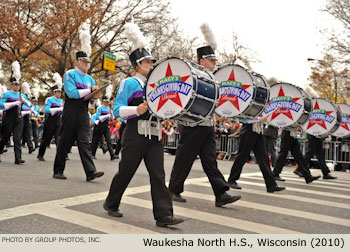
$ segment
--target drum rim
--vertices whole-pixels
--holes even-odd
[[[168,56],[161,59],[154,64],[150,70],[147,76],[146,81],[143,92],[144,94],[144,100],[148,101],[146,97],[146,92],[148,81],[151,75],[156,68],[158,66],[164,62],[171,59],[176,59],[182,62],[186,63],[191,73],[191,76],[193,80],[193,86],[191,96],[188,103],[186,105],[178,114],[168,117],[163,118],[158,115],[150,109],[148,104],[148,111],[154,116],[163,120],[173,120],[183,124],[185,123],[189,125],[196,125],[202,122],[213,114],[213,112],[215,109],[218,99],[213,99],[214,102],[211,108],[209,113],[203,119],[193,123],[185,121],[183,121],[179,118],[184,115],[188,112],[194,103],[196,97],[193,91],[198,92],[198,81],[199,77],[194,71],[195,67],[197,67],[201,70],[206,72],[211,78],[206,80],[210,81],[212,85],[217,85],[217,82],[213,73],[204,67],[200,65],[195,62],[192,62],[184,58],[176,56]]]
[[[232,66],[236,66],[241,68],[247,72],[252,81],[254,90],[253,89],[254,93],[252,95],[252,101],[253,99],[253,95],[255,92],[255,87],[259,85],[257,85],[252,77],[252,71],[251,71],[243,66],[233,63],[228,63],[217,68],[214,72],[213,71],[214,78],[216,73],[226,67]],[[214,109],[214,113],[219,116],[226,119],[233,118],[244,119],[249,118],[253,118],[251,117],[243,117],[239,115],[241,115],[249,109],[251,108],[252,104],[249,104],[246,108],[237,115],[233,116],[229,116],[229,117],[221,115],[220,114],[216,112],[216,108]],[[220,96],[219,94],[219,98],[220,100]],[[265,80],[264,81],[267,83]],[[266,104],[265,105],[266,107]]]
[[[271,126],[278,127],[283,129],[292,130],[301,127],[308,121],[312,114],[312,111],[306,111],[305,108],[305,103],[304,101],[303,108],[303,112],[298,119],[299,120],[295,120],[295,122],[287,126],[277,126],[273,125]],[[289,85],[296,88],[301,94],[304,100],[305,98],[309,100],[311,100],[310,101],[312,105],[312,98],[310,98],[306,92],[299,86],[298,85],[287,82],[286,82],[280,81],[282,82],[277,82],[270,85],[270,89],[274,86],[283,84],[284,85]],[[302,116],[302,115],[307,114],[308,116],[308,118],[304,121],[306,122],[300,123],[298,122]],[[270,96],[269,101],[271,97],[271,95],[270,94]],[[313,110],[312,107],[311,109]],[[271,94],[271,92],[269,93]]]
[[[331,104],[336,112],[336,122],[335,124],[327,133],[316,135],[306,132],[306,129],[305,131],[306,133],[314,136],[317,137],[321,138],[326,137],[329,135],[331,135],[337,131],[340,126],[341,122],[341,115],[339,110],[335,105],[333,102],[326,98],[317,97],[314,97],[310,99],[312,100],[310,101],[315,100],[324,100]],[[303,124],[303,125],[307,123],[309,120],[308,118],[308,121]],[[340,122],[339,120],[340,117]],[[313,111],[312,112],[313,114]]]

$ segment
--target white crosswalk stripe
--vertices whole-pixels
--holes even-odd
[[[235,193],[246,193],[250,195],[267,197],[272,200],[265,204],[252,202],[244,198],[228,206],[236,211],[249,210],[262,212],[287,216],[334,225],[338,225],[346,228],[350,227],[350,218],[339,217],[312,212],[308,210],[292,209],[277,205],[278,199],[299,202],[306,204],[315,204],[320,206],[336,208],[347,212],[350,208],[350,189],[350,182],[348,174],[344,174],[345,178],[341,183],[337,180],[327,181],[319,181],[306,185],[303,178],[298,178],[292,173],[285,172],[281,175],[286,175],[288,185],[287,190],[279,193],[267,193],[263,179],[260,172],[243,173],[238,183],[244,186],[241,191],[235,189]],[[0,210],[0,221],[9,220],[34,214],[38,214],[84,227],[101,232],[115,234],[153,234],[158,233],[154,230],[154,221],[151,219],[152,226],[138,226],[121,222],[122,218],[110,218],[102,208],[102,204],[108,192],[99,192],[90,194],[25,205],[7,209]],[[240,230],[244,232],[278,234],[295,234],[302,233],[302,229],[296,230],[291,227],[281,227],[260,223],[256,220],[245,220],[231,216],[225,216],[199,207],[191,208],[189,204],[174,204],[174,211],[175,215],[188,218],[192,221],[198,221],[223,226],[230,229]],[[211,193],[203,193],[211,187],[207,177],[186,179],[186,187],[183,196],[201,201],[208,201],[215,202],[215,196]],[[140,199],[137,195],[150,192],[150,185],[127,188],[121,203],[126,206],[134,206],[141,209],[152,209],[152,201],[147,199]],[[69,209],[67,208],[95,202],[101,203],[101,211],[106,217]],[[191,186],[206,188],[199,193],[191,190]],[[305,194],[296,196],[288,192],[296,192]],[[313,198],[314,195],[326,197],[323,199]]]

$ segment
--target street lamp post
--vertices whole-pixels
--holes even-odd
[[[336,72],[333,68],[332,65],[327,62],[323,60],[310,58],[307,58],[308,61],[316,61],[321,62],[330,68],[334,76],[334,84],[335,92],[334,103],[338,102],[337,101],[337,93],[338,85],[337,81]]]

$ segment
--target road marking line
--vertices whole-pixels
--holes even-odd
[[[112,234],[158,234],[156,232],[128,224],[105,218],[65,208],[58,208],[54,209],[51,209],[47,211],[43,211],[39,214],[53,218],[71,223],[88,228],[100,231],[105,233]]]
[[[214,214],[204,212],[186,208],[174,206],[174,214],[198,220],[216,224],[237,229],[255,233],[274,234],[300,234],[300,232],[295,231],[286,229],[253,222],[243,220]],[[150,201],[134,198],[133,198],[127,196],[122,198],[122,203],[150,209],[152,209],[152,202]]]
[[[319,188],[329,189],[334,190],[341,191],[350,192],[350,189],[342,188],[337,188],[341,185],[328,182],[328,184],[332,184],[333,186],[334,187],[325,185],[323,184],[326,184],[321,181],[315,181],[311,183],[313,184],[312,185],[316,186]],[[301,185],[303,181],[304,185],[305,184],[305,180],[303,179],[293,178],[289,178],[284,182],[291,184],[297,185]],[[263,177],[249,177],[250,179],[259,180],[263,180]],[[343,186],[341,187],[346,187],[347,185]],[[279,182],[281,181],[277,181],[275,182]],[[282,180],[281,182],[283,183]],[[295,181],[297,182],[292,182]]]
[[[324,200],[315,199],[313,198],[309,198],[298,196],[287,194],[274,193],[270,193],[264,192],[260,190],[256,190],[247,188],[242,188],[242,190],[236,190],[234,191],[248,193],[270,197],[278,198],[297,201],[309,203],[318,204],[331,207],[334,207],[346,209],[350,209],[350,204],[347,204],[343,203]],[[195,182],[197,183],[192,183],[200,186],[211,187],[211,185],[207,183]]]
[[[350,227],[350,220],[336,217],[328,216],[320,214],[313,213],[297,210],[268,205],[252,202],[245,201],[243,200],[239,200],[234,203],[235,206],[239,206],[249,208],[281,214],[286,215],[313,220],[334,224]],[[205,200],[215,201],[215,197],[212,195],[203,194],[191,192],[184,192],[183,195],[189,197]]]
[[[331,193],[319,191],[313,191],[309,189],[294,188],[289,186],[288,186],[286,190],[291,191],[306,193],[318,195],[330,197],[346,199],[350,199],[350,196],[337,194],[335,193]],[[240,180],[239,179],[238,184],[244,184],[257,186],[262,187],[266,187],[265,184],[259,183],[251,182]]]

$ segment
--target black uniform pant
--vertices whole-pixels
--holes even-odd
[[[216,145],[214,128],[205,126],[185,127],[185,126],[180,129],[181,137],[179,141],[179,145],[176,151],[176,155],[169,183],[169,190],[177,195],[184,191],[184,183],[189,174],[196,156],[199,155],[203,169],[207,176],[214,192],[215,196],[218,197],[229,189],[228,185],[219,169],[218,169],[216,157]]]
[[[327,175],[330,171],[326,164],[325,160],[325,156],[323,146],[322,139],[316,137],[308,134],[307,137],[308,141],[307,150],[305,156],[305,161],[309,170],[310,166],[310,161],[313,156],[316,155],[320,169],[322,170],[323,175]]]
[[[21,141],[23,129],[23,118],[19,117],[17,112],[12,109],[12,111],[8,112],[6,112],[3,118],[3,124],[1,130],[1,134],[2,138],[0,142],[0,153],[4,148],[10,139],[11,133],[13,133],[14,146],[15,160],[21,160]]]
[[[34,147],[32,141],[32,128],[31,121],[29,115],[27,115],[23,117],[23,130],[22,134],[23,142],[26,143],[29,149],[30,150],[34,149]]]
[[[267,151],[270,155],[271,156],[271,160],[272,166],[274,165],[276,158],[276,148],[275,150],[276,143],[276,139],[273,138],[268,136],[264,136],[266,144]]]
[[[228,181],[232,183],[239,179],[244,165],[249,158],[251,150],[253,150],[255,156],[260,169],[263,175],[265,182],[267,188],[271,188],[277,186],[270,167],[269,162],[264,135],[253,132],[251,124],[243,124],[240,134],[239,149],[235,160],[231,169],[230,175]]]
[[[91,151],[89,141],[89,133],[90,129],[89,124],[89,117],[88,113],[86,109],[75,106],[67,106],[66,107],[67,103],[64,108],[62,119],[62,125],[60,133],[54,165],[54,174],[64,173],[63,172],[65,168],[66,156],[73,143],[75,139],[77,142],[79,153],[83,166],[85,172],[87,176],[95,172],[96,169],[91,156]]]
[[[109,121],[108,120],[104,122],[94,126],[92,142],[91,146],[92,156],[95,156],[99,142],[101,142],[103,135],[107,144],[107,147],[111,157],[115,155],[114,154],[113,148],[111,142],[111,137],[109,125],[108,126]]]
[[[119,163],[119,170],[114,177],[111,184],[109,193],[106,199],[106,202],[109,208],[118,209],[123,194],[143,159],[150,177],[151,191],[154,218],[157,220],[163,217],[169,216],[173,216],[173,212],[172,201],[168,189],[165,184],[164,160],[162,143],[157,139],[159,138],[153,136],[151,140],[149,138],[137,133],[137,121],[128,121],[128,122],[124,132],[124,136],[122,140],[121,159]]]
[[[44,123],[43,135],[41,143],[39,150],[38,156],[43,157],[45,153],[46,149],[50,144],[53,137],[55,136],[56,141],[58,139],[61,123],[61,117],[59,116],[47,116],[47,117]]]
[[[121,149],[122,145],[121,146],[121,141],[124,129],[125,129],[126,125],[124,122],[123,122],[120,127],[119,130],[119,138],[117,142],[115,151],[115,155],[119,155],[119,153]]]
[[[38,132],[37,121],[35,120],[31,120],[32,132],[34,143],[35,148],[38,148],[39,144],[38,146]]]
[[[277,156],[273,172],[275,175],[279,175],[281,172],[287,156],[289,151],[290,151],[293,156],[295,161],[298,165],[298,168],[300,171],[304,176],[306,180],[310,178],[312,176],[307,168],[305,161],[301,153],[299,141],[293,137],[290,136],[290,131],[286,130],[283,130],[281,136],[281,142],[280,151]]]

